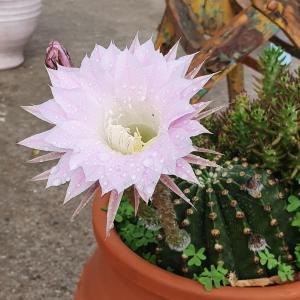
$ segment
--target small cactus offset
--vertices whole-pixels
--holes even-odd
[[[279,268],[270,268],[261,261],[260,256],[264,251],[268,251],[282,262],[280,268],[284,264],[294,269],[294,256],[293,249],[300,240],[299,233],[290,226],[291,217],[287,210],[287,192],[281,189],[277,179],[273,177],[270,170],[264,170],[256,166],[252,166],[244,159],[235,158],[231,161],[227,161],[219,168],[206,168],[194,169],[199,181],[199,185],[189,183],[185,181],[178,181],[177,183],[186,196],[191,200],[193,207],[173,194],[169,196],[174,205],[175,214],[174,219],[182,234],[183,230],[189,237],[189,244],[185,244],[185,249],[175,249],[166,233],[170,231],[167,224],[161,224],[161,228],[156,226],[156,241],[142,250],[148,252],[155,257],[156,264],[166,269],[187,277],[193,278],[209,289],[211,284],[217,286],[222,283],[228,283],[228,276],[233,272],[238,279],[247,279],[267,277],[277,274]],[[221,280],[213,280],[209,274],[213,274]],[[157,224],[157,211],[154,219]],[[159,218],[164,219],[163,211]],[[145,224],[142,219],[138,223]],[[146,226],[151,229],[151,223]]]
[[[220,116],[220,118],[211,117],[205,120],[204,123],[208,129],[215,133],[211,138],[205,140],[201,137],[196,138],[199,144],[209,144],[230,158],[234,156],[246,155],[250,163],[260,163],[263,167],[268,168],[277,173],[280,180],[291,182],[291,180],[296,178],[300,173],[300,68],[294,72],[290,72],[287,66],[282,64],[283,60],[283,51],[278,48],[266,48],[260,59],[260,63],[263,76],[256,81],[257,100],[252,101],[247,94],[242,94],[238,96],[226,112]]]

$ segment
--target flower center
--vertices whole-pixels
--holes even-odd
[[[106,135],[107,141],[110,147],[114,150],[119,152],[123,154],[131,154],[142,151],[145,146],[150,143],[152,139],[156,137],[156,132],[150,127],[144,124],[130,124],[125,127],[121,125],[115,125],[110,122],[106,128]]]
[[[143,151],[145,146],[153,142],[153,139],[158,135],[160,122],[160,116],[154,108],[145,101],[137,101],[129,105],[128,103],[124,104],[122,101],[118,101],[118,104],[113,106],[110,110],[108,110],[105,116],[105,120],[104,131],[105,139],[110,148],[125,155]]]

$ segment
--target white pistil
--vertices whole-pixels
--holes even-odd
[[[143,148],[145,144],[142,140],[142,137],[137,127],[136,127],[135,131],[132,136],[131,131],[131,130],[120,125],[114,125],[110,123],[109,124],[106,128],[106,135],[108,143],[112,149],[117,151],[123,154],[130,154],[142,151]]]

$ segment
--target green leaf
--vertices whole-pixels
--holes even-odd
[[[268,260],[267,256],[264,252],[260,251],[261,252],[258,252],[260,260],[260,264],[263,265],[265,265],[266,264]]]
[[[156,264],[156,255],[155,255],[150,252],[146,252],[148,253],[143,253],[142,255],[144,259],[145,259],[149,262],[153,264]]]
[[[267,268],[270,270],[275,268],[278,264],[278,262],[274,255],[271,253],[266,249],[266,250],[258,252],[260,260],[260,264],[264,266],[265,265],[267,265]]]
[[[198,281],[203,285],[206,290],[207,291],[211,291],[212,289],[212,283],[213,283],[211,278],[205,277],[200,277]]]
[[[190,244],[183,252],[184,255],[188,257],[192,257],[188,260],[188,266],[201,266],[202,262],[203,261],[207,258],[206,257],[204,254],[205,248],[200,248],[196,253],[195,246],[192,244]]]
[[[119,223],[123,221],[123,217],[119,214],[117,214],[115,218],[115,221]]]
[[[187,266],[201,266],[201,262],[202,263],[200,259],[196,256],[192,257],[191,259],[189,259],[187,264],[189,265]]]
[[[148,231],[147,232],[146,230],[145,237],[150,238],[153,236],[152,232]]]
[[[294,277],[294,269],[293,271],[292,266],[285,264],[287,263],[282,263],[280,258],[279,256],[278,271],[278,275],[283,282],[288,281],[286,280],[293,281]]]
[[[284,272],[279,270],[278,273],[278,275],[282,282],[283,280],[283,282],[287,281],[287,277],[285,273]]]
[[[289,203],[287,207],[287,211],[289,212],[293,212],[297,210],[300,206],[300,199],[293,195],[291,195],[290,197],[289,195],[288,201]]]
[[[273,259],[269,259],[268,261],[267,268],[270,270],[274,269],[278,264],[277,260],[275,258]]]
[[[296,227],[300,227],[300,212],[297,212],[293,219],[292,223],[291,224],[291,225]]]
[[[190,244],[183,252],[184,255],[188,256],[188,257],[196,255],[195,254],[195,246],[192,244]]]
[[[211,265],[211,269],[209,270],[205,267],[204,270],[198,277],[195,273],[194,275],[194,279],[201,283],[207,291],[211,290],[213,286],[220,289],[221,285],[225,285],[224,286],[228,284],[228,281],[226,277],[228,270],[224,269],[222,266],[218,266],[217,268],[213,265]]]
[[[196,256],[201,260],[206,260],[206,256],[204,255],[205,249],[206,248],[201,247],[203,248],[201,248],[197,251]]]

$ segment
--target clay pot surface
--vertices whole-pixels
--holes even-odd
[[[97,250],[88,261],[84,268],[75,296],[74,300],[116,300],[120,299],[125,300],[177,300],[300,300],[300,281],[296,282],[285,284],[261,288],[253,288],[223,287],[219,289],[214,289],[210,292],[206,292],[200,284],[192,280],[173,274],[151,264],[141,258],[128,248],[120,239],[117,233],[113,230],[107,240],[105,237],[106,213],[100,208],[107,208],[108,196],[101,198],[98,194],[93,205],[93,221],[94,231],[98,246]]]
[[[33,33],[37,25],[38,18],[41,12],[42,5],[41,0],[0,0],[0,70],[12,68],[21,64],[24,60],[23,51],[26,44]]]

